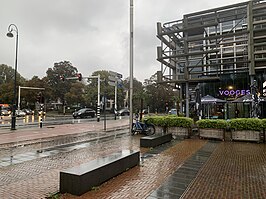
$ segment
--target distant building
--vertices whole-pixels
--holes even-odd
[[[161,24],[157,22],[157,36],[161,41],[161,46],[157,47],[157,59],[161,64],[161,70],[157,72],[158,83],[169,83],[181,85],[184,100],[183,107],[185,113],[188,117],[192,106],[191,102],[195,97],[195,86],[200,83],[201,96],[211,95],[217,98],[224,99],[231,101],[250,93],[251,85],[256,82],[259,96],[266,96],[266,1],[254,0],[184,15],[182,19]],[[249,117],[252,105],[244,103],[227,103],[226,106],[215,108],[215,112],[222,111],[225,118],[229,118],[234,117],[237,108],[239,117]],[[266,102],[260,102],[260,117],[266,117]]]

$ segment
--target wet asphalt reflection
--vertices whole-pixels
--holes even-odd
[[[55,155],[61,153],[65,153],[95,145],[101,143],[107,142],[125,136],[129,136],[128,129],[121,129],[123,130],[118,130],[110,132],[99,132],[95,133],[89,132],[81,135],[69,136],[62,137],[57,139],[49,140],[39,140],[38,142],[26,145],[20,144],[7,147],[0,149],[0,168],[3,167],[37,159]]]

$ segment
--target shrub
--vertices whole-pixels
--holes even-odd
[[[206,128],[221,129],[225,129],[227,126],[227,122],[225,120],[219,119],[201,119],[203,120],[199,120],[195,123],[197,124],[199,128]]]
[[[192,126],[193,122],[194,121],[190,118],[184,117],[179,117],[175,115],[176,116],[170,115],[172,116],[166,116],[167,127],[179,127],[190,128]]]
[[[183,117],[179,117],[175,115],[171,115],[167,116],[151,116],[147,117],[144,119],[146,123],[150,124],[151,123],[155,125],[155,126],[166,127],[182,127],[189,128],[193,124],[193,120],[190,118]]]
[[[240,130],[252,130],[259,131],[263,129],[262,121],[260,119],[254,118],[239,118],[235,119],[231,119],[229,122],[229,125],[231,129]]]
[[[167,125],[166,121],[165,116],[147,116],[149,117],[145,117],[144,120],[147,124],[154,124],[155,126],[166,127]]]
[[[261,120],[262,124],[262,128],[266,130],[266,119],[263,119]]]

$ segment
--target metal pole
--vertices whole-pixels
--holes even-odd
[[[16,130],[16,93],[17,79],[16,81],[17,77],[17,63],[18,47],[18,32],[17,30],[16,41],[16,52],[15,67],[14,83],[14,99],[13,110],[12,119],[11,126],[11,130]]]
[[[97,122],[101,121],[100,120],[100,74],[98,74],[98,92],[97,107]]]
[[[16,85],[17,73],[17,65],[18,49],[18,35],[19,35],[17,26],[14,24],[10,24],[8,28],[8,31],[7,36],[9,37],[13,37],[13,36],[12,32],[15,31],[16,33],[16,42],[15,59],[15,66],[14,83],[14,91],[13,102],[12,111],[11,126],[11,130],[16,130],[16,98],[16,89],[17,83]],[[14,26],[14,30],[13,28]]]
[[[185,86],[186,86],[185,90],[186,88],[186,113],[185,111],[186,117],[189,117],[189,87],[188,89],[189,85],[187,81]]]
[[[21,91],[21,87],[19,85],[18,98],[18,110],[20,110],[20,97]]]
[[[103,105],[104,109],[104,132],[106,129],[106,90],[104,93],[104,107]]]
[[[114,106],[116,112],[117,110],[117,80],[116,78],[115,85],[115,108]],[[116,118],[116,113],[115,115],[115,120]]]
[[[130,132],[132,131],[133,117],[133,0],[130,0],[130,117],[129,126]]]

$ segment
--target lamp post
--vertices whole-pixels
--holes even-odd
[[[16,25],[14,24],[10,24],[8,28],[8,31],[7,35],[8,37],[12,37],[14,36],[12,32],[16,32],[16,43],[15,60],[15,66],[14,83],[14,94],[13,99],[12,112],[11,129],[11,130],[15,130],[16,128],[16,112],[15,114],[16,108],[16,85],[17,81],[16,83],[17,67],[17,63],[18,47],[18,29]]]

